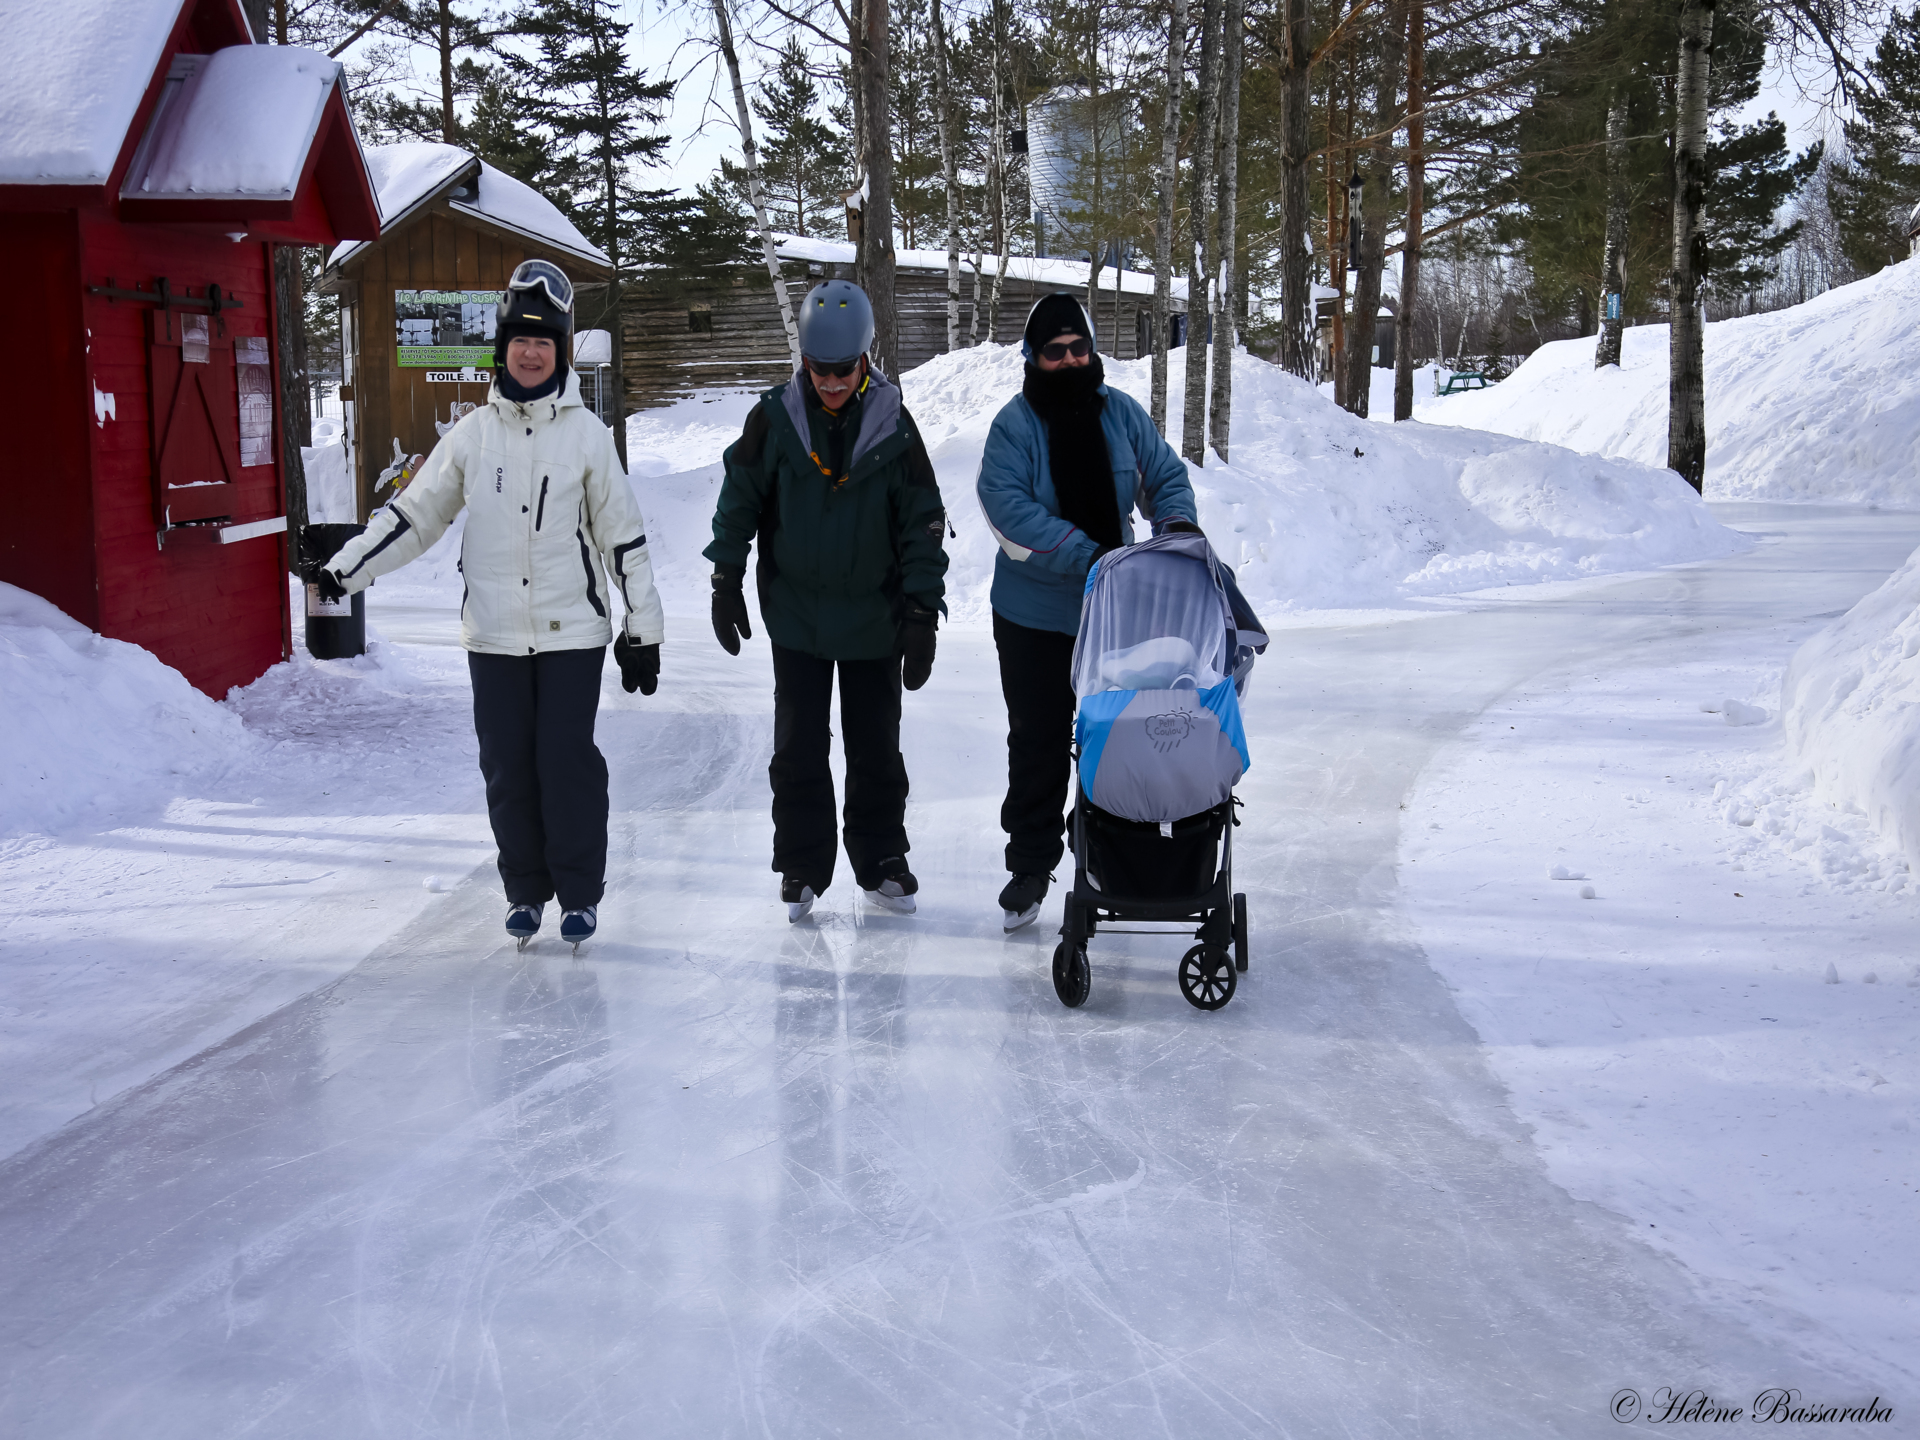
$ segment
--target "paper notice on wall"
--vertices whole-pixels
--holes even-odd
[[[209,320],[207,316],[181,315],[182,353],[182,362],[206,364],[210,362],[210,347]]]
[[[271,464],[274,402],[267,341],[264,337],[237,337],[235,341],[235,365],[238,401],[241,465],[245,467]]]

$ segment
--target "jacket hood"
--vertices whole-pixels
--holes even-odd
[[[862,395],[862,413],[860,429],[847,463],[849,475],[865,454],[893,434],[897,428],[902,408],[902,391],[869,361],[867,384]],[[806,413],[805,391],[800,372],[796,371],[794,377],[783,386],[782,406],[804,449],[809,431]]]

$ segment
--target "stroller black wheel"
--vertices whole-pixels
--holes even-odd
[[[1054,952],[1052,970],[1054,984],[1058,998],[1067,1008],[1077,1008],[1086,1002],[1090,992],[1090,966],[1085,945],[1061,942]]]
[[[1246,898],[1244,894],[1234,894],[1232,898],[1232,930],[1235,961],[1237,970],[1243,973],[1248,969],[1249,951],[1248,924]]]
[[[1230,1001],[1237,987],[1237,973],[1232,959],[1226,950],[1197,944],[1182,959],[1178,973],[1180,988],[1186,999],[1197,1008],[1210,1011],[1219,1009]]]

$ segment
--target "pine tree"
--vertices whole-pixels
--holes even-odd
[[[1907,256],[1906,227],[1915,204],[1920,201],[1920,5],[1911,11],[1895,13],[1868,67],[1873,85],[1857,99],[1858,118],[1843,127],[1848,149],[1846,164],[1835,166],[1828,185],[1828,201],[1838,225],[1844,254],[1862,274],[1872,273]]]
[[[463,91],[473,97],[470,115],[459,127],[459,143],[480,158],[508,175],[539,188],[554,165],[553,145],[546,135],[528,125],[520,99],[514,92],[502,67],[463,62],[461,80]]]
[[[845,135],[819,113],[823,108],[817,84],[809,68],[808,54],[797,36],[790,36],[771,74],[763,78],[751,108],[764,128],[758,138],[761,176],[773,226],[800,236],[844,236],[845,230],[841,195],[847,187],[849,162]],[[744,192],[745,168],[723,159],[722,171],[728,182]]]
[[[634,166],[658,163],[669,137],[642,127],[659,121],[672,92],[672,82],[652,82],[628,61],[625,43],[630,26],[617,20],[614,0],[542,0],[522,20],[537,49],[534,57],[510,56],[508,66],[521,87],[523,113],[552,137],[555,158],[550,177],[572,219],[610,258],[612,273],[606,313],[617,318],[622,281],[633,273],[646,225],[644,196],[632,179]],[[625,452],[622,344],[613,345],[614,435],[624,464]],[[590,329],[594,317],[576,314],[577,326]]]

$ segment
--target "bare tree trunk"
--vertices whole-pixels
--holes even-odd
[[[1282,174],[1280,187],[1281,327],[1279,362],[1284,370],[1311,383],[1316,383],[1316,318],[1312,299],[1310,230],[1312,223],[1309,168],[1312,151],[1310,45],[1308,0],[1283,0],[1287,55],[1281,79],[1280,140]]]
[[[1679,69],[1676,87],[1670,349],[1669,467],[1703,493],[1705,436],[1704,418],[1703,331],[1700,307],[1700,285],[1706,270],[1706,244],[1703,221],[1710,51],[1716,0],[1681,0]]]
[[[887,0],[862,0],[855,16],[858,28],[853,37],[853,66],[855,85],[862,93],[860,112],[866,185],[856,263],[874,315],[875,333],[870,359],[885,375],[896,376],[898,355],[892,192],[892,158],[889,93],[889,9]]]
[[[1182,456],[1196,464],[1204,464],[1207,428],[1207,351],[1212,305],[1214,231],[1207,208],[1214,181],[1222,0],[1203,0],[1198,85],[1196,138],[1191,162],[1189,220],[1194,252],[1189,288],[1182,444]]]
[[[1367,417],[1370,409],[1371,373],[1376,349],[1375,340],[1385,260],[1386,232],[1390,221],[1391,191],[1394,165],[1392,134],[1399,118],[1398,101],[1403,55],[1406,0],[1396,0],[1383,16],[1379,36],[1379,75],[1371,128],[1377,138],[1370,144],[1361,207],[1360,262],[1355,282],[1352,315],[1353,334],[1349,335],[1347,408],[1357,416]]]
[[[1212,447],[1223,463],[1228,459],[1231,410],[1232,353],[1237,336],[1235,265],[1240,89],[1244,36],[1244,0],[1225,0],[1222,27],[1218,155],[1215,208],[1217,227],[1217,299],[1214,309],[1213,353],[1210,426]]]
[[[992,0],[991,72],[993,88],[993,125],[991,154],[993,190],[990,200],[992,204],[996,266],[990,287],[987,335],[989,343],[998,343],[1000,305],[1010,246],[1010,227],[1008,221],[1008,170],[1005,94],[1005,0]]]
[[[281,424],[281,460],[288,531],[287,559],[290,570],[297,571],[300,561],[301,532],[309,521],[302,447],[311,446],[311,397],[304,318],[304,275],[300,248],[291,244],[272,246],[275,313],[275,342],[279,373],[278,407]]]
[[[1151,314],[1153,349],[1151,373],[1150,414],[1157,430],[1165,436],[1170,343],[1172,250],[1175,194],[1178,176],[1178,145],[1184,65],[1184,35],[1187,13],[1186,0],[1170,0],[1166,103],[1163,116],[1154,263],[1155,277]]]
[[[947,351],[959,348],[960,283],[959,278],[959,188],[949,73],[949,56],[940,0],[931,0],[931,20],[936,56],[936,101],[939,108],[939,138],[946,195],[947,221]]]
[[[1395,320],[1395,352],[1394,421],[1401,421],[1413,418],[1414,318],[1418,297],[1422,229],[1424,221],[1424,102],[1425,0],[1410,0],[1407,27],[1408,61],[1407,131],[1408,135],[1407,175],[1408,199],[1405,238],[1401,260],[1400,301]]]
[[[740,131],[749,195],[762,245],[764,258],[771,278],[774,299],[782,320],[794,369],[799,370],[801,359],[799,335],[780,266],[760,179],[757,151],[753,138],[750,112],[745,94],[725,0],[711,0],[718,38],[733,90],[737,123]],[[616,330],[615,349],[619,349],[619,337]]]
[[[439,0],[439,51],[441,94],[443,109],[443,141],[450,145],[458,144],[458,127],[454,104],[453,77],[453,44],[451,30],[451,0]]]
[[[983,254],[977,243],[976,231],[976,245],[972,259],[972,298],[968,332],[968,344],[970,348],[978,345],[982,314],[982,284]]]
[[[1626,250],[1629,237],[1628,193],[1625,171],[1627,114],[1624,87],[1616,87],[1611,97],[1606,121],[1608,200],[1603,267],[1603,293],[1600,338],[1596,347],[1595,368],[1619,365],[1623,333]]]

